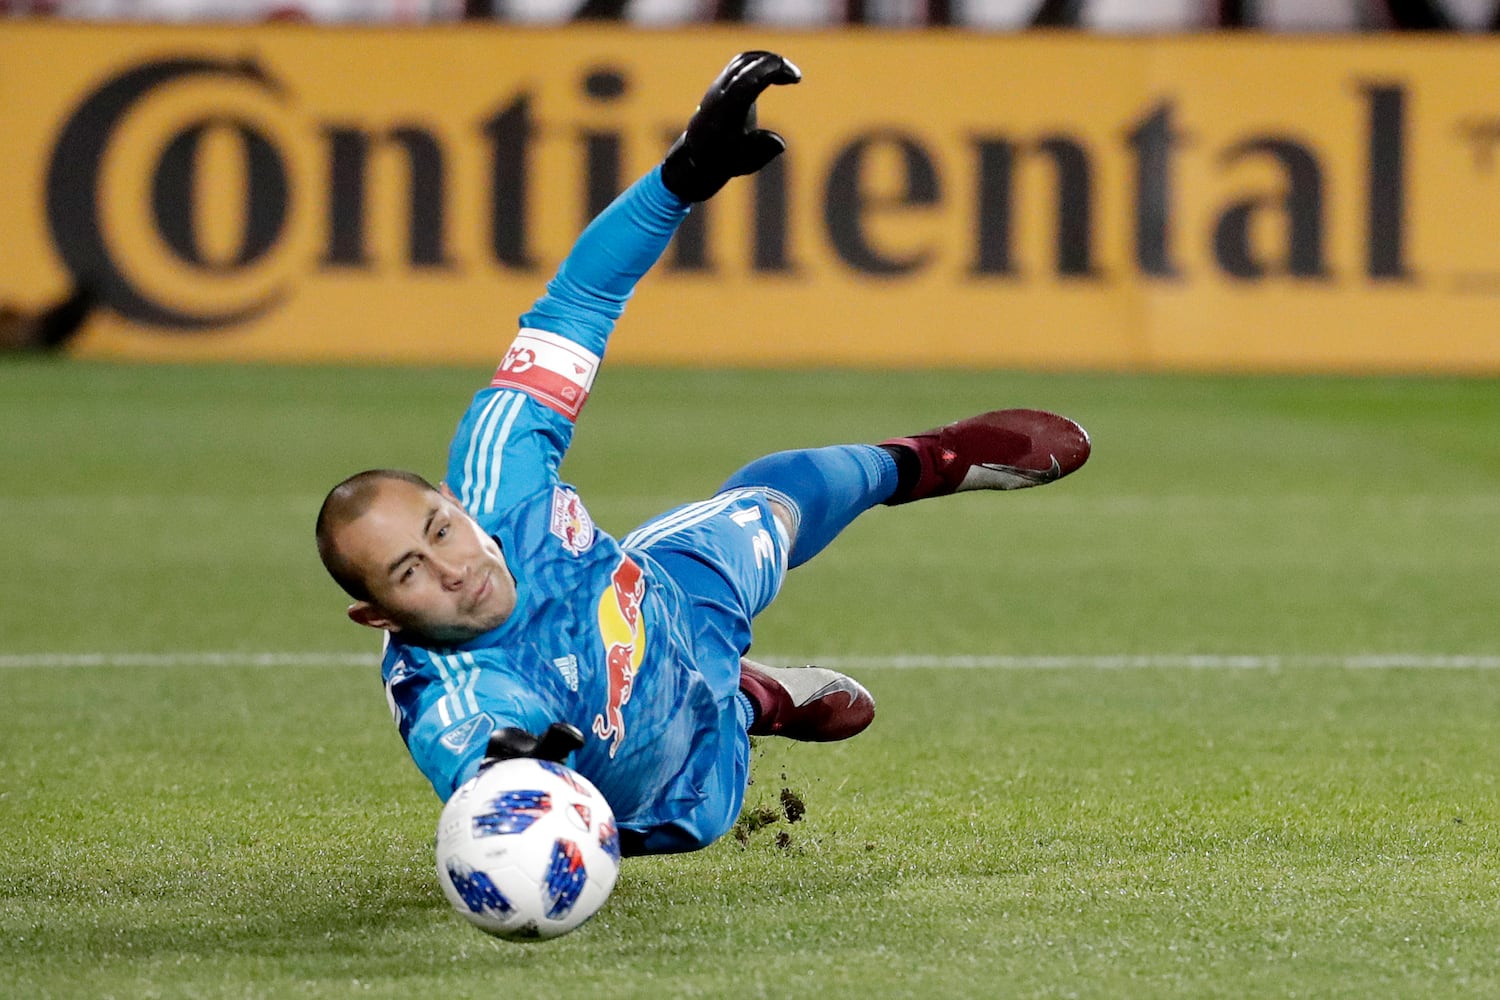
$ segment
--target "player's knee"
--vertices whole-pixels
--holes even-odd
[[[786,504],[778,500],[772,499],[769,504],[773,517],[781,528],[787,550],[790,551],[796,540],[798,518],[795,512]]]
[[[670,823],[644,831],[620,830],[622,856],[636,856],[687,853],[706,848],[722,837],[733,825],[727,826],[721,831],[706,830],[693,823]]]

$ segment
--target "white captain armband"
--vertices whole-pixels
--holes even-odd
[[[578,344],[553,332],[522,328],[505,355],[491,382],[492,386],[519,390],[572,421],[576,419],[587,397],[601,361],[600,357]]]

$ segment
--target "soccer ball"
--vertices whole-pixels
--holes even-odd
[[[555,938],[580,926],[602,907],[616,882],[620,860],[619,838],[612,811],[594,785],[564,765],[526,757],[495,762],[456,790],[442,811],[436,839],[436,867],[441,888],[457,912],[481,930],[512,941]]]

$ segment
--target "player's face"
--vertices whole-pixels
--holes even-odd
[[[365,513],[336,532],[335,543],[343,555],[360,571],[371,598],[351,605],[348,613],[354,621],[393,632],[410,631],[440,643],[462,642],[500,625],[515,607],[516,587],[497,543],[481,529],[445,489],[435,492],[401,480],[383,481]]]

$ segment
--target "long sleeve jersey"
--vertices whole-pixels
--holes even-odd
[[[718,706],[696,666],[684,594],[646,555],[629,553],[593,522],[574,489],[559,479],[559,468],[613,328],[637,282],[661,255],[687,210],[653,171],[635,183],[588,226],[522,324],[491,385],[478,392],[462,418],[450,448],[445,482],[480,526],[498,542],[517,585],[517,607],[500,627],[452,648],[420,648],[393,634],[383,655],[383,679],[399,731],[416,763],[443,799],[477,770],[491,732],[514,725],[538,734],[556,720],[571,722],[585,734],[585,746],[568,762],[604,793],[622,827],[645,829],[681,816],[701,798],[697,789],[716,752]]]

